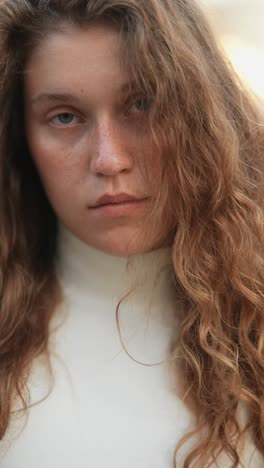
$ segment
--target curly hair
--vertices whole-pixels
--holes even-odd
[[[163,154],[158,196],[150,216],[162,211],[171,234],[175,289],[184,304],[184,313],[180,318],[180,340],[170,344],[171,373],[181,371],[185,390],[197,416],[197,427],[183,438],[175,452],[174,467],[180,446],[194,435],[209,427],[184,460],[184,468],[195,466],[211,466],[210,458],[216,459],[220,452],[228,454],[234,468],[238,466],[240,459],[238,444],[244,433],[252,432],[255,445],[264,456],[264,159],[263,109],[252,92],[242,83],[214,36],[205,15],[192,0],[5,0],[0,3],[0,104],[1,111],[0,168],[0,390],[0,440],[4,437],[10,422],[13,401],[21,399],[25,412],[28,408],[26,396],[27,380],[33,359],[42,354],[49,356],[50,323],[55,309],[62,299],[55,271],[55,257],[57,237],[57,220],[44,191],[27,144],[24,123],[23,83],[26,62],[33,49],[62,22],[69,22],[85,28],[90,22],[105,21],[118,27],[122,36],[122,59],[138,89],[151,96],[155,104],[149,115],[149,122],[155,143]],[[239,423],[237,411],[240,401],[246,405],[249,417],[244,430]]]

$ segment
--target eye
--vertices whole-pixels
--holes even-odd
[[[55,123],[60,126],[66,126],[70,124],[74,123],[74,118],[78,119],[79,118],[72,113],[66,112],[58,114],[53,118],[50,120],[54,123]],[[57,119],[57,122],[54,121]]]
[[[134,105],[138,110],[138,112],[136,110],[136,113],[146,112],[148,111],[151,105],[151,103],[149,99],[142,97],[140,97],[136,99],[130,107],[129,109],[131,110],[133,107]],[[134,113],[133,110],[132,112]]]

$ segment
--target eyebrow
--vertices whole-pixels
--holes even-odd
[[[70,103],[75,103],[79,104],[81,101],[81,99],[75,95],[74,95],[70,93],[40,93],[33,97],[31,101],[32,106],[33,105],[37,105],[35,104],[44,102],[53,101],[57,101],[61,102],[62,101]],[[133,90],[136,89],[136,83],[132,81],[122,84],[118,91],[122,94],[126,94],[129,90]]]

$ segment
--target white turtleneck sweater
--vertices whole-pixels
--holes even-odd
[[[95,249],[82,242],[60,223],[59,226],[57,273],[64,296],[64,301],[55,312],[51,327],[62,324],[50,337],[51,362],[54,370],[54,386],[49,396],[42,402],[30,408],[27,419],[14,419],[4,439],[0,444],[0,468],[173,468],[173,453],[178,441],[194,425],[194,418],[180,399],[171,389],[168,368],[164,361],[171,339],[177,332],[177,312],[180,306],[176,301],[172,278],[171,248],[164,248],[132,257],[127,267],[127,258],[114,256]],[[41,359],[37,359],[33,366],[29,383],[32,404],[46,395],[49,389],[49,380]],[[137,288],[121,304],[119,314],[120,331],[129,356],[122,347],[116,320],[116,306],[120,298],[137,283]],[[255,454],[250,465],[248,461],[254,449],[250,445],[245,461],[247,467],[264,468],[264,460]],[[182,450],[177,467],[182,468],[182,461],[188,449],[188,445]],[[232,465],[224,460],[219,466],[226,468]],[[132,359],[147,364],[163,363],[153,366],[140,364]],[[156,277],[162,266],[162,273]]]

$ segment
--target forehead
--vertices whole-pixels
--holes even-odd
[[[60,89],[72,91],[77,89],[84,92],[96,93],[99,88],[102,92],[106,89],[111,92],[119,89],[121,84],[128,79],[128,75],[121,65],[121,54],[120,45],[121,37],[118,31],[112,25],[98,24],[92,24],[85,27],[80,27],[71,25],[67,25],[56,32],[53,32],[40,43],[33,51],[27,62],[25,70],[25,84],[26,92],[32,96],[40,91],[53,89],[59,91]]]

